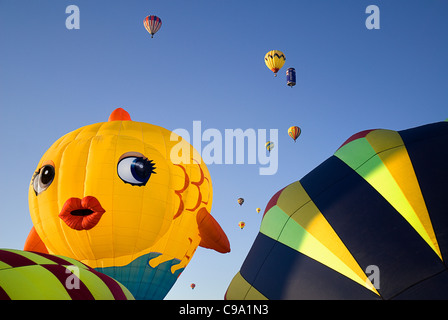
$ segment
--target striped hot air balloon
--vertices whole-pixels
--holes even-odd
[[[65,257],[41,253],[9,249],[0,249],[0,300],[111,300],[134,300],[129,290],[117,281],[106,275],[97,271],[74,259]]]
[[[265,146],[268,151],[270,152],[274,147],[274,142],[270,141],[266,142]]]
[[[296,139],[300,136],[301,132],[301,129],[297,126],[291,126],[288,130],[288,134],[296,143]]]
[[[444,121],[402,131],[382,130],[369,130],[353,135],[330,157],[304,177],[277,192],[268,203],[261,224],[260,231],[243,265],[230,284],[226,294],[226,299],[448,299],[448,196],[448,122]]]
[[[147,16],[144,20],[144,25],[147,31],[151,34],[151,38],[153,38],[153,35],[161,28],[162,22],[160,18],[154,15],[149,15],[151,16]]]

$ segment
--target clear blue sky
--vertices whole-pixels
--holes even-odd
[[[96,1],[76,0],[0,0],[0,142],[2,182],[0,186],[0,247],[21,249],[32,226],[27,200],[28,186],[38,161],[54,141],[66,133],[89,124],[106,121],[113,108],[124,107],[134,120],[152,123],[169,129],[184,128],[192,133],[193,120],[201,121],[202,129],[215,128],[223,134],[225,129],[278,129],[278,170],[275,175],[259,176],[260,164],[216,164],[209,165],[214,188],[213,214],[229,237],[232,252],[224,255],[200,247],[166,299],[222,299],[229,283],[240,267],[258,232],[262,215],[255,212],[256,207],[264,209],[271,196],[281,188],[299,179],[327,158],[351,135],[365,129],[382,128],[400,130],[448,118],[448,0],[342,0],[287,0],[283,1],[247,0]],[[286,63],[276,79],[264,64],[264,54],[274,48],[286,54]],[[368,30],[365,25],[367,5],[376,4],[380,10],[380,30]],[[76,4],[80,10],[80,30],[66,30],[66,6]],[[160,16],[164,24],[152,40],[143,26],[143,20],[149,14]],[[285,69],[293,66],[297,73],[297,84],[293,89],[286,86]],[[290,125],[298,125],[304,131],[295,144],[286,133]],[[241,195],[246,201],[241,208],[235,201]],[[247,223],[243,231],[237,225],[241,219]],[[189,286],[193,281],[197,286],[193,291]]]

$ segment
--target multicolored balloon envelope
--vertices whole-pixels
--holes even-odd
[[[297,138],[300,136],[301,132],[301,128],[297,126],[291,126],[288,130],[288,134],[296,143]]]
[[[9,249],[0,249],[0,300],[118,300],[134,300],[128,289],[117,281],[102,273],[98,272],[74,259],[41,253]]]
[[[147,31],[151,34],[151,38],[153,38],[154,34],[161,28],[162,22],[160,18],[154,15],[149,15],[151,16],[147,16],[144,20],[144,26]]]
[[[265,210],[259,233],[239,272],[234,277],[227,290],[226,299],[448,299],[448,134],[448,122],[440,122],[402,131],[380,130],[369,130],[353,135],[329,158],[304,177],[280,190],[271,198]]]

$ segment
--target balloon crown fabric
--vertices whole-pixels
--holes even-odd
[[[58,300],[133,300],[134,298],[127,288],[115,280],[75,260],[66,257],[11,249],[0,249],[0,300],[25,300],[34,299],[41,300],[45,299]]]
[[[118,108],[114,110],[109,117],[108,121],[131,121],[131,118],[128,112],[122,108]]]
[[[446,262],[448,258],[448,223],[446,190],[448,190],[448,123],[444,121],[400,131],[378,129],[363,131],[350,137],[334,154],[304,177],[280,190],[272,197],[266,206],[259,233],[242,266],[231,282],[226,294],[226,299],[448,299],[448,270]]]
[[[132,121],[130,115],[124,109],[118,108],[112,112],[108,121],[85,126],[67,134],[56,141],[45,153],[38,164],[29,189],[29,204],[33,227],[25,245],[25,250],[38,250],[73,258],[115,277],[129,273],[123,269],[135,270],[139,276],[145,274],[155,274],[151,281],[141,280],[146,293],[137,295],[141,299],[163,298],[192,258],[198,246],[225,253],[230,251],[230,245],[226,235],[218,223],[210,214],[213,196],[211,177],[198,152],[187,142],[167,129],[147,123]],[[180,162],[174,163],[171,156],[178,151],[180,145],[191,152]],[[125,285],[126,279],[116,278]],[[128,280],[138,275],[128,274]]]

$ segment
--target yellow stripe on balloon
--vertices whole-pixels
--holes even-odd
[[[347,164],[361,176],[385,198],[419,234],[442,260],[442,256],[439,247],[422,193],[410,159],[405,146],[398,132],[389,130],[375,130],[368,133],[365,137],[353,141],[345,145],[338,150],[335,155]],[[361,150],[364,152],[355,152],[355,150]]]
[[[226,299],[229,300],[269,300],[265,296],[244,279],[244,278],[239,271],[232,280],[228,290],[226,293]]]
[[[262,221],[260,232],[286,245],[315,260],[340,273],[363,286],[379,295],[377,291],[345,245],[311,199],[298,180],[284,189],[279,197],[276,205],[267,212]]]

